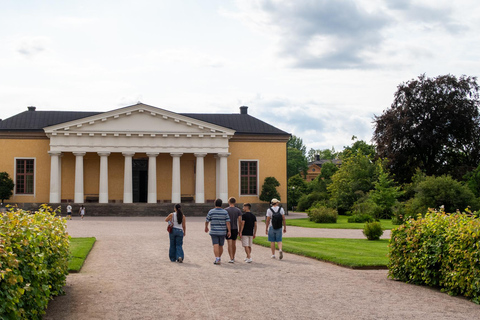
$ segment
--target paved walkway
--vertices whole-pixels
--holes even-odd
[[[434,289],[405,284],[387,279],[387,270],[353,270],[299,256],[286,253],[283,260],[271,260],[269,248],[254,246],[252,254],[254,262],[250,264],[243,263],[245,255],[238,241],[237,262],[233,264],[212,265],[214,259],[209,236],[204,233],[204,218],[191,216],[187,220],[187,232],[184,245],[186,255],[184,264],[171,263],[168,258],[168,235],[163,217],[88,217],[82,221],[78,218],[68,222],[68,231],[72,237],[96,236],[97,241],[84,266],[81,273],[68,275],[65,294],[50,302],[45,319],[72,320],[85,319],[310,319],[479,319],[480,306],[458,297],[451,297]],[[303,235],[308,232],[301,228],[289,227],[286,236]],[[356,230],[335,230],[336,235],[353,237]],[[331,237],[325,229],[318,229],[307,233]],[[264,225],[260,222],[258,235],[263,235]],[[223,258],[227,260],[226,251]]]

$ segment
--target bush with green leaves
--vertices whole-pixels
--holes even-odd
[[[366,236],[368,240],[379,240],[380,238],[383,234],[383,229],[380,223],[381,222],[369,222],[365,224],[363,231],[364,235]]]
[[[42,205],[41,209],[33,214],[25,211],[12,209],[0,215],[0,315],[7,319],[41,319],[50,299],[54,296],[62,294],[68,272],[69,237],[66,231],[66,219],[56,216],[56,212],[46,205]]]
[[[259,199],[262,201],[269,202],[274,198],[281,200],[280,195],[276,188],[280,185],[279,181],[274,177],[266,177],[262,186],[261,195],[260,193]]]
[[[311,208],[308,212],[309,220],[318,223],[336,223],[338,214],[336,210],[332,208],[328,208],[324,206],[317,206],[313,208]]]
[[[371,215],[364,213],[362,214],[355,214],[349,217],[348,218],[348,222],[351,223],[358,223],[373,222],[375,221],[373,217]]]
[[[463,295],[476,303],[480,303],[480,220],[469,214],[461,213],[449,214],[430,210],[423,218],[420,214],[417,219],[411,219],[392,231],[389,247],[389,277],[410,283],[433,286],[440,286],[445,291],[452,295]]]
[[[298,204],[298,211],[305,212],[309,209],[316,203],[326,203],[328,199],[328,194],[325,192],[313,192],[313,193],[306,195],[304,195],[299,199]]]
[[[443,205],[446,212],[454,212],[469,207],[474,211],[479,209],[479,204],[478,200],[469,188],[463,184],[453,179],[451,176],[445,175],[439,177],[431,176],[427,177],[416,186],[415,190],[416,192],[414,198],[406,202],[405,213],[407,218],[416,217],[419,213],[424,214],[428,211],[429,208],[439,208]]]

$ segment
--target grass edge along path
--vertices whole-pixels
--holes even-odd
[[[339,215],[337,219],[337,223],[318,223],[311,221],[307,218],[286,219],[287,226],[293,226],[311,228],[339,229],[363,229],[365,224],[366,223],[348,223],[348,216],[343,216]],[[380,219],[380,222],[384,230],[390,230],[398,226],[393,225],[391,219]]]
[[[70,252],[68,260],[68,271],[71,273],[76,273],[80,271],[85,261],[93,246],[96,241],[96,237],[87,237],[83,238],[70,238]]]
[[[354,269],[387,269],[388,259],[388,239],[384,239],[373,241],[365,239],[311,238],[283,238],[283,251],[286,252],[313,258],[319,260]],[[270,247],[270,242],[268,242],[267,237],[256,237],[253,242],[266,247]]]

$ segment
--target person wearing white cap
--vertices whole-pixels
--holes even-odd
[[[274,259],[276,258],[275,253],[275,243],[278,243],[279,253],[279,259],[283,259],[282,242],[282,235],[286,230],[285,212],[283,208],[279,206],[280,201],[275,198],[271,200],[271,208],[267,209],[266,216],[266,234],[268,235],[268,239],[271,243],[271,250],[272,254],[271,258]],[[283,226],[283,233],[282,232],[282,224]]]

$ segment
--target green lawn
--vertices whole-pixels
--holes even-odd
[[[364,229],[364,223],[348,223],[348,216],[339,215],[337,219],[337,223],[316,223],[309,220],[309,218],[290,219],[286,219],[286,224],[289,226],[294,226],[310,228],[317,228],[340,229]],[[381,224],[385,230],[389,230],[395,227],[392,223],[391,219],[380,219]]]
[[[331,262],[343,266],[354,268],[386,268],[388,261],[387,255],[388,251],[388,240],[386,239],[376,241],[372,241],[365,239],[343,239],[321,238],[289,238],[283,237],[283,251],[314,258],[324,261]],[[267,241],[267,237],[256,237],[253,243],[269,247],[271,243]]]
[[[82,267],[87,256],[91,250],[96,240],[93,236],[88,238],[70,238],[70,254],[68,262],[68,272],[79,272]]]

